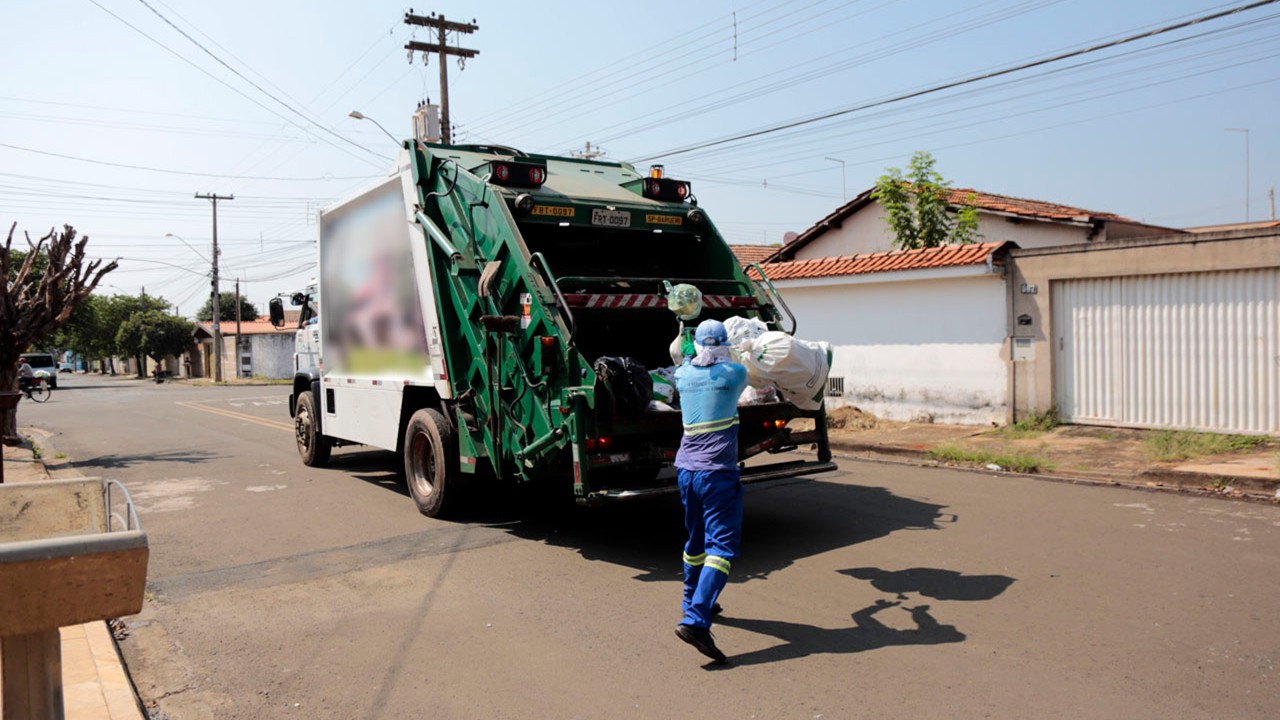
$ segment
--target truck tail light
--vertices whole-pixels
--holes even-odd
[[[538,188],[547,180],[547,171],[545,163],[539,163],[509,160],[493,160],[489,162],[490,168],[489,176],[492,183],[507,187]]]
[[[691,192],[690,183],[662,177],[644,179],[642,187],[642,195],[647,198],[672,202],[682,202],[688,198]]]

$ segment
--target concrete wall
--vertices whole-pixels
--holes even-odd
[[[236,343],[234,334],[224,334],[223,339],[223,372],[225,380],[241,376],[251,376],[269,378],[287,378],[292,376],[292,357],[295,342],[294,333],[290,332],[245,335],[241,345],[241,355],[248,355],[250,359],[248,372],[241,372],[241,366],[236,356]],[[208,377],[214,377],[212,368],[207,373]],[[206,341],[211,348],[212,341]]]
[[[293,355],[295,344],[295,335],[291,332],[278,334],[245,336],[250,347],[251,363],[250,375],[270,378],[288,378],[293,376]]]
[[[1010,319],[1012,336],[1031,339],[1031,359],[1012,362],[1011,378],[1012,419],[1043,413],[1055,405],[1054,389],[1055,333],[1052,327],[1051,289],[1054,282],[1069,279],[1135,276],[1171,273],[1280,267],[1280,231],[1250,231],[1112,241],[1064,248],[1013,250],[1009,261],[1011,306]],[[1023,284],[1036,286],[1036,294],[1024,294]],[[1017,324],[1018,317],[1024,317],[1029,324]]]
[[[966,424],[1001,423],[1007,415],[1007,369],[1005,345],[1007,293],[1001,275],[987,273],[983,266],[824,279],[820,281],[793,280],[775,283],[799,322],[798,337],[810,340],[824,340],[833,344],[832,377],[844,378],[844,396],[827,398],[830,407],[850,404],[887,419]]]
[[[882,252],[892,249],[893,236],[883,218],[886,214],[879,203],[872,203],[845,220],[840,227],[830,229],[796,253],[796,259],[805,259]],[[1023,249],[1084,243],[1089,241],[1089,227],[1008,217],[979,211],[979,233],[983,242],[1014,241]],[[1103,239],[1104,235],[1098,235],[1095,240]]]

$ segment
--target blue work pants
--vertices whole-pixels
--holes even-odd
[[[711,610],[728,579],[732,562],[738,554],[742,526],[744,493],[739,471],[735,468],[727,470],[701,471],[679,470],[678,482],[685,513],[685,525],[688,535],[684,550],[684,577],[683,624],[706,628],[711,626]]]

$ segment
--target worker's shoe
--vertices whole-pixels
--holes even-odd
[[[711,615],[719,615],[723,613],[723,609],[721,605],[717,602],[712,605],[711,611]]]
[[[675,630],[677,637],[694,647],[702,654],[719,663],[725,663],[727,659],[723,652],[719,650],[709,629],[682,623],[678,625]]]

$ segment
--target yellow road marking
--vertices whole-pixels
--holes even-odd
[[[234,419],[250,422],[274,429],[282,430],[291,433],[295,431],[294,425],[290,424],[268,420],[250,415],[220,408],[214,408],[196,402],[178,401],[177,405]]]

